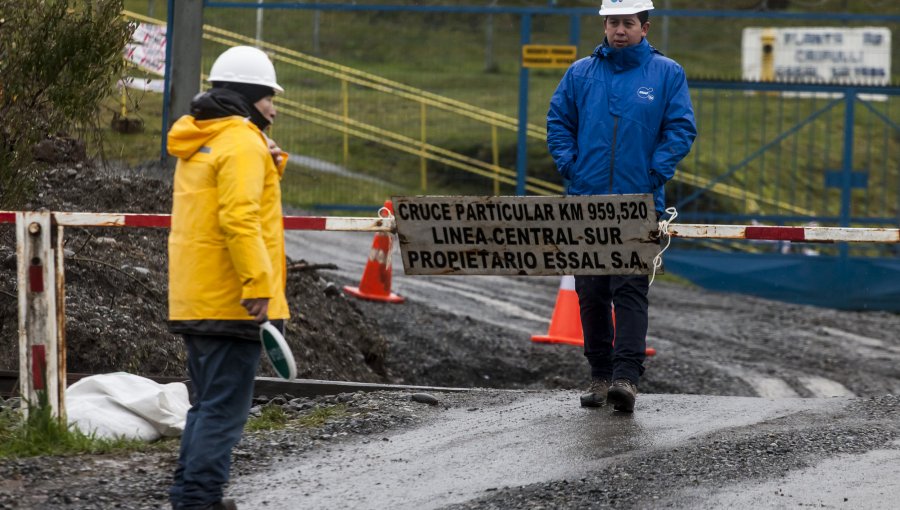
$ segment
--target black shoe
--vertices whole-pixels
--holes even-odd
[[[609,381],[604,379],[593,379],[590,386],[585,393],[580,396],[580,402],[582,407],[602,407],[605,403],[607,399],[607,392],[610,386]]]
[[[237,510],[237,507],[233,499],[223,499],[207,507],[206,506],[206,510]]]
[[[607,396],[607,400],[613,407],[615,411],[626,412],[633,413],[635,400],[638,393],[637,387],[630,381],[626,379],[618,379],[613,382],[608,391]]]

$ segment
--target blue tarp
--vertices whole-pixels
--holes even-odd
[[[799,254],[754,254],[734,252],[728,253],[711,251],[670,249],[664,253],[665,269],[702,287],[713,290],[748,294],[781,301],[847,310],[879,310],[900,312],[900,258],[842,258],[838,256],[810,256]]]

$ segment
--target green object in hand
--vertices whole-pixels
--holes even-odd
[[[294,358],[290,349],[282,333],[273,325],[268,320],[260,324],[260,337],[264,350],[276,373],[283,379],[292,380],[296,377],[296,366]]]

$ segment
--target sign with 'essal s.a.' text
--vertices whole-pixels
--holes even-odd
[[[621,195],[554,197],[511,197],[427,196],[393,198],[396,224],[405,273],[411,275],[558,275],[649,274],[659,247],[656,237],[658,226],[652,195]]]

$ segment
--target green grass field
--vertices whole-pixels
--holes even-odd
[[[368,12],[315,12],[299,10],[269,10],[264,13],[263,40],[512,117],[518,116],[520,34],[518,17],[506,14],[493,17],[493,60],[497,68],[486,70],[486,17],[474,15]],[[494,181],[432,160],[424,164],[415,149],[423,137],[423,112],[419,103],[350,83],[346,97],[348,117],[380,132],[403,136],[405,151],[384,146],[382,133],[376,140],[347,136],[335,129],[289,115],[286,107],[273,127],[273,136],[288,152],[341,166],[365,178],[360,179],[292,166],[284,184],[286,200],[293,205],[330,204],[378,204],[393,194],[493,194]],[[842,165],[843,107],[832,110],[733,172],[723,183],[749,191],[750,200],[711,198],[704,204],[738,213],[778,214],[786,212],[768,202],[790,202],[820,214],[834,214],[837,206],[831,192],[824,190],[822,173]],[[700,132],[694,151],[679,168],[710,180],[749,158],[751,154],[824,105],[826,100],[753,98],[737,91],[692,91]],[[782,26],[786,21],[737,18],[674,18],[669,21],[668,40],[663,39],[663,19],[651,17],[650,41],[683,64],[690,78],[739,79],[741,28],[748,26]],[[896,214],[900,147],[896,136],[883,121],[857,107],[854,165],[868,169],[873,185],[858,202],[870,214]],[[490,164],[495,146],[489,125],[427,106],[424,119],[424,141]],[[158,95],[133,93],[129,114],[142,118],[147,129],[143,135],[110,135],[105,151],[108,157],[138,163],[159,158],[162,104]],[[344,114],[341,80],[276,61],[285,98],[337,117]],[[528,121],[540,127],[544,124],[548,100],[564,70],[531,70],[529,82]],[[256,31],[256,10],[207,8],[204,23],[253,38]],[[569,18],[562,16],[540,16],[533,19],[532,43],[565,44],[569,41]],[[559,182],[543,141],[529,138],[528,175]],[[600,16],[582,16],[579,55],[586,56],[603,37]],[[516,132],[498,128],[496,146],[500,166],[515,169]],[[671,0],[672,9],[746,9],[758,3],[747,0],[692,2]],[[791,2],[794,11],[829,12],[844,10],[844,2],[835,0]],[[855,12],[900,13],[898,4],[873,0],[848,6]],[[203,70],[225,46],[205,40]],[[147,15],[149,0],[128,0],[126,8]],[[872,106],[897,124],[890,100]],[[503,6],[547,6],[545,1],[508,1]],[[560,1],[560,7],[592,7],[600,2]],[[164,20],[166,1],[156,0],[153,15]],[[792,25],[842,25],[811,20]],[[515,193],[514,185],[501,185],[500,194]]]

